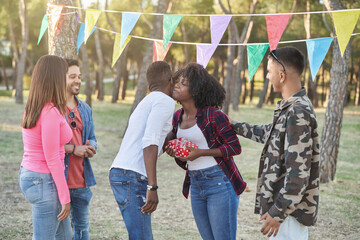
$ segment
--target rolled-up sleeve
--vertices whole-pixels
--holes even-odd
[[[161,134],[165,129],[163,128],[168,128],[169,132],[171,129],[171,121],[174,107],[174,103],[160,101],[153,103],[151,111],[146,121],[147,121],[146,127],[144,135],[142,139],[142,147],[143,149],[151,145],[155,145],[159,147],[162,147],[164,139],[161,138]]]

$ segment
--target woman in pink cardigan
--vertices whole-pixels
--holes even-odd
[[[67,64],[65,60],[56,56],[47,55],[40,58],[35,66],[32,78],[28,100],[25,109],[22,126],[24,149],[24,153],[19,174],[19,182],[21,190],[25,197],[32,205],[33,235],[33,239],[72,239],[72,234],[69,217],[68,216],[70,211],[70,199],[69,192],[64,172],[64,146],[72,137],[72,132],[64,117],[66,102],[66,94],[65,96]]]

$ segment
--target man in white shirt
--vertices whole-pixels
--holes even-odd
[[[174,100],[171,98],[173,86],[171,79],[171,70],[169,65],[163,61],[159,61],[151,64],[147,70],[147,79],[149,86],[150,93],[140,102],[130,117],[128,127],[126,131],[119,151],[111,167],[109,177],[111,187],[116,200],[120,209],[129,235],[129,239],[153,239],[151,227],[151,213],[155,211],[158,203],[156,171],[156,164],[158,156],[161,154],[166,135],[172,129],[172,117],[174,112],[175,106]]]

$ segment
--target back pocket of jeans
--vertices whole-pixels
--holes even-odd
[[[118,204],[121,208],[125,207],[130,201],[130,182],[111,182],[111,186],[113,191],[113,193]]]
[[[43,195],[42,179],[41,178],[31,177],[21,177],[20,186],[23,193],[27,201],[28,201],[31,203],[35,203],[41,199]]]

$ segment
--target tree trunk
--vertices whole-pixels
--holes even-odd
[[[153,43],[152,41],[148,41],[146,51],[144,56],[143,59],[141,68],[137,85],[137,89],[134,102],[132,106],[130,114],[133,112],[136,107],[140,102],[146,95],[148,86],[148,84],[146,80],[146,71],[149,65],[151,64],[152,60],[153,47]],[[150,38],[154,38],[161,39],[162,37],[161,33],[162,31],[162,20],[161,16],[158,15],[154,17],[154,27],[151,32],[150,34]],[[158,3],[157,9],[156,13],[165,13],[168,8],[170,0],[159,0]]]
[[[89,69],[88,62],[88,58],[87,49],[85,44],[83,44],[79,49],[81,54],[82,66],[82,70],[81,70],[83,78],[85,79],[85,88],[86,102],[91,108],[92,102],[92,95],[91,97],[92,91],[92,86]],[[81,10],[78,11],[80,19],[83,19],[83,14]],[[82,8],[81,1],[79,0],[77,0],[77,6],[81,8]],[[76,49],[76,44],[75,40],[76,38],[74,36],[75,51]],[[75,14],[74,17],[74,18],[76,22]]]
[[[267,64],[268,60],[267,57],[265,57],[263,63],[263,77],[264,81],[263,88],[261,92],[259,97],[259,101],[256,107],[258,108],[262,108],[262,106],[265,100],[269,83],[269,81],[266,77],[267,69]]]
[[[129,78],[129,70],[127,68],[127,63],[126,61],[124,65],[123,63],[123,71],[122,69],[123,75],[123,84],[121,94],[121,99],[124,100],[125,100],[127,87],[128,82]]]
[[[0,59],[1,59],[2,71],[2,76],[5,82],[6,89],[8,92],[9,88],[9,85],[7,76],[6,71],[5,65],[2,56]]]
[[[238,111],[238,107],[242,90],[243,80],[240,75],[244,67],[245,53],[246,46],[244,46],[240,45],[239,47],[238,45],[237,60],[237,64],[236,68],[235,77],[234,92],[232,100],[232,108],[234,111]],[[247,20],[247,21],[240,37],[237,42],[240,43],[247,43],[249,39],[252,30],[253,24],[253,18],[251,15]],[[258,0],[253,0],[253,2],[251,8],[251,14],[254,14],[257,6]]]
[[[76,42],[77,37],[76,26],[76,14],[69,14],[67,15],[61,15],[59,22],[59,30],[55,37],[56,29],[48,28],[48,52],[50,55],[54,55],[65,58],[70,59],[77,59]],[[48,0],[48,4],[60,4],[64,5],[73,6],[73,0]],[[52,26],[52,21],[56,21],[53,15],[48,15],[49,26]],[[62,13],[73,12],[73,9],[63,8]],[[50,14],[48,7],[47,14]]]
[[[341,55],[338,43],[337,38],[334,38],[333,49],[333,55],[331,71],[331,76],[329,98],[325,116],[325,120],[321,138],[320,153],[320,181],[323,183],[331,181],[335,178],[337,160],[343,114],[346,91],[348,82],[349,60],[351,52],[351,47],[349,43],[342,58]],[[344,8],[340,1],[341,0],[324,0],[324,4],[328,10],[339,10]]]
[[[13,72],[12,79],[12,89],[15,90],[16,88],[17,70],[17,66],[19,59],[19,55],[15,38],[13,26],[11,16],[9,15],[8,21],[9,25],[9,29],[11,45],[12,49],[13,56],[12,63]]]
[[[94,33],[95,35],[95,39],[96,51],[98,59],[98,80],[97,84],[98,88],[97,99],[101,101],[105,100],[104,99],[104,81],[103,83],[104,75],[104,63],[103,56],[101,48],[101,44],[100,40],[99,31],[97,28]]]
[[[17,72],[16,91],[16,103],[21,104],[23,103],[23,78],[25,70],[26,60],[27,47],[29,31],[28,27],[27,14],[26,0],[19,0],[19,13],[21,24],[21,30],[22,38],[21,51],[20,58],[18,64]]]
[[[187,33],[186,31],[184,22],[182,20],[181,24],[181,28],[183,36],[183,40],[184,42],[188,42],[188,38]],[[183,46],[184,48],[185,62],[186,64],[189,63],[190,59],[189,61],[189,56],[188,52],[189,46],[188,44],[184,44]]]
[[[354,105],[356,106],[360,106],[360,71],[358,71],[356,78],[357,81],[356,86],[355,100],[355,104]],[[359,61],[359,65],[357,66],[360,66],[360,58]]]
[[[308,71],[307,86],[307,94],[312,103],[314,107],[318,107],[318,100],[316,88],[315,84],[312,78],[311,71]],[[306,39],[311,39],[311,14],[309,13],[304,15],[304,24],[306,35]],[[310,0],[307,0],[306,3],[306,11],[309,12],[310,12]]]

